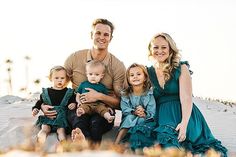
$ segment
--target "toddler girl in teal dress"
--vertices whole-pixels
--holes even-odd
[[[42,115],[38,117],[36,124],[37,125],[41,127],[41,129],[37,135],[37,140],[40,145],[44,144],[49,133],[52,132],[56,131],[58,135],[58,141],[62,141],[66,140],[66,136],[65,129],[68,128],[68,123],[66,117],[67,107],[71,110],[75,109],[76,105],[76,102],[74,93],[73,89],[69,88],[66,87],[69,81],[69,76],[68,78],[66,70],[64,67],[60,66],[54,66],[50,71],[50,73],[49,78],[52,83],[52,87],[50,88],[43,88],[42,95],[41,93],[40,98],[32,108],[32,115],[35,116],[38,114],[42,104],[52,105],[54,110],[56,110],[57,114],[56,118],[52,119]]]
[[[129,86],[122,92],[120,107],[121,105],[122,115],[122,121],[120,127],[120,129],[115,141],[116,144],[119,144],[120,142],[125,136],[128,132],[128,135],[133,132],[140,131],[146,134],[147,136],[146,140],[147,140],[145,147],[146,146],[150,146],[152,143],[153,145],[152,140],[148,139],[149,138],[151,137],[151,129],[147,127],[145,128],[137,128],[136,130],[132,130],[133,127],[138,125],[140,124],[144,125],[148,125],[148,122],[153,122],[156,109],[156,106],[153,94],[153,92],[150,88],[151,86],[149,78],[147,72],[146,68],[142,65],[134,63],[127,70],[126,75],[125,86]],[[150,140],[151,144],[148,142]]]

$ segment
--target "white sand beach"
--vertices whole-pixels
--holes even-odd
[[[37,118],[38,117],[32,117],[31,112],[31,108],[34,104],[37,96],[32,96],[28,99],[24,99],[16,96],[5,96],[0,98],[0,153],[10,148],[26,142],[25,139],[34,138],[31,134],[36,134],[36,130],[32,130],[32,127]],[[199,108],[203,114],[215,137],[220,140],[225,147],[229,150],[229,156],[236,156],[236,105],[225,105],[219,102],[203,100],[199,98],[194,98],[194,102]],[[93,156],[125,156],[123,155],[111,152],[104,152],[109,154],[104,155],[103,152],[87,152],[83,152],[79,155],[82,157],[85,156],[89,156],[93,154]],[[32,156],[40,156],[34,153],[30,153],[19,151],[13,151],[1,156],[19,156]],[[48,150],[52,152],[55,147],[55,142],[56,138],[52,136],[53,137],[49,137],[48,142]],[[74,156],[73,153],[67,153],[63,155],[61,154],[55,156]],[[118,125],[120,120],[120,114],[117,114],[116,125]],[[113,135],[109,134],[107,136],[115,138],[113,133]],[[53,154],[50,155],[53,156]]]

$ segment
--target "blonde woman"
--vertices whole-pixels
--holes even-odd
[[[195,155],[203,154],[211,148],[221,153],[221,156],[226,156],[227,149],[221,145],[221,142],[214,138],[202,114],[195,104],[192,101],[192,85],[188,61],[184,62],[180,61],[180,55],[175,43],[168,33],[159,33],[152,38],[148,46],[149,52],[148,57],[153,59],[156,63],[148,69],[149,76],[154,87],[154,95],[157,107],[157,119],[158,127],[154,131],[156,142],[165,148],[170,147],[175,147],[179,148],[182,147],[190,151]]]

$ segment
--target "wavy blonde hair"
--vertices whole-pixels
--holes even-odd
[[[143,72],[146,80],[145,79],[143,86],[144,84],[143,89],[145,94],[145,92],[149,92],[148,91],[151,87],[151,81],[150,81],[148,73],[146,67],[143,65],[135,63],[132,64],[128,67],[126,71],[125,78],[123,86],[123,91],[121,93],[122,95],[127,96],[133,92],[133,90],[132,86],[129,82],[130,69],[137,67],[141,69],[142,69]]]
[[[171,72],[179,66],[180,62],[181,56],[179,52],[179,50],[176,45],[176,44],[169,34],[165,33],[158,33],[153,37],[149,43],[148,47],[149,53],[148,51],[148,56],[150,59],[153,55],[152,45],[153,43],[156,38],[161,37],[165,39],[168,43],[169,48],[170,52],[168,59],[165,61],[163,69],[164,79],[166,83],[170,78],[171,76]]]

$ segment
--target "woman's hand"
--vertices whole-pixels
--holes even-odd
[[[183,142],[186,138],[186,134],[187,124],[186,124],[183,122],[182,122],[178,124],[175,130],[179,132],[178,137],[179,142]]]
[[[51,119],[52,119],[56,118],[57,114],[56,110],[52,110],[54,107],[50,105],[42,104],[41,107],[41,109],[45,116]]]
[[[84,88],[89,91],[86,93],[81,94],[80,97],[80,102],[83,103],[88,103],[95,102],[99,100],[100,93],[93,89],[89,88]]]

